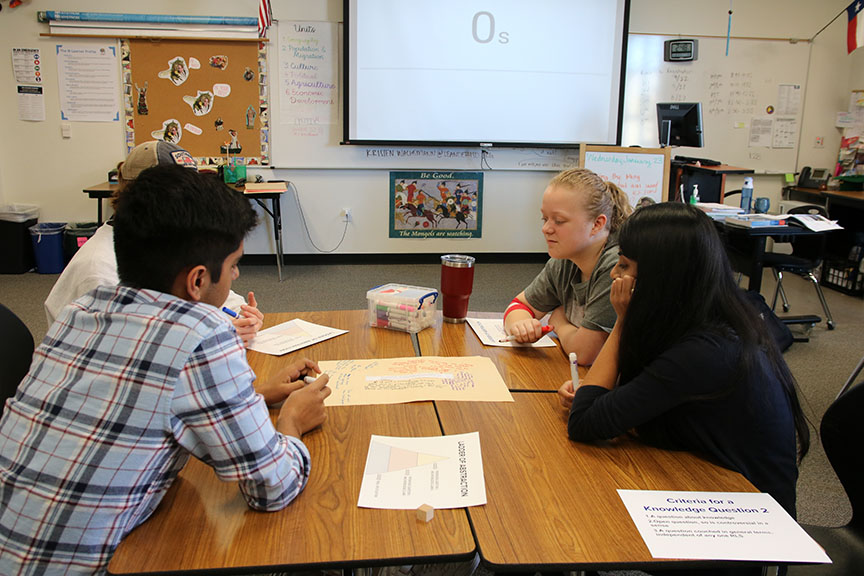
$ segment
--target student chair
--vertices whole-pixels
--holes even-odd
[[[763,260],[765,267],[770,267],[775,276],[776,286],[771,306],[772,310],[776,308],[778,293],[782,299],[784,312],[789,311],[789,304],[782,283],[784,272],[793,273],[798,275],[813,283],[827,320],[828,329],[832,330],[836,327],[834,322],[817,277],[814,272],[821,264],[823,259],[826,239],[824,233],[814,235],[792,237],[792,254],[787,254],[772,252],[766,253]],[[805,205],[791,208],[789,214],[817,214],[827,217],[827,213],[824,207],[816,205]]]
[[[2,337],[3,344],[0,348],[0,416],[4,408],[6,400],[14,395],[18,386],[28,371],[30,366],[34,349],[34,342],[28,327],[10,310],[0,303],[0,333]]]
[[[837,398],[824,414],[820,428],[821,441],[826,454],[849,499],[853,516],[847,525],[839,527],[826,527],[810,525],[802,525],[809,535],[823,547],[833,563],[824,565],[789,566],[788,576],[844,576],[860,574],[864,565],[864,461],[861,457],[861,441],[864,435],[864,384],[859,384]]]

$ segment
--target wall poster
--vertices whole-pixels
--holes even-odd
[[[389,238],[482,238],[482,214],[483,172],[437,171],[390,171],[390,186],[388,195],[390,199]]]

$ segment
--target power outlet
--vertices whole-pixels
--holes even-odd
[[[341,211],[342,221],[345,222],[352,222],[352,213],[350,208],[343,208],[342,213]]]

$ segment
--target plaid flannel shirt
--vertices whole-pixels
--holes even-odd
[[[249,506],[258,510],[280,510],[306,486],[310,464],[309,452],[300,440],[276,433],[262,397],[253,390],[254,374],[246,363],[245,349],[225,315],[210,305],[186,301],[167,294],[119,286],[97,288],[65,308],[37,350],[30,371],[5,409],[0,424],[0,574],[54,574],[103,573],[119,541],[153,512],[191,454],[213,467],[223,481],[236,481]]]

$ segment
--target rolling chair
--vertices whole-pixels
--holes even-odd
[[[14,395],[18,386],[28,371],[30,366],[34,349],[34,341],[28,328],[14,313],[0,303],[0,333],[2,337],[3,344],[0,348],[0,415],[4,409],[6,400]]]
[[[826,239],[824,234],[802,236],[793,238],[791,255],[773,252],[766,253],[763,260],[765,267],[770,267],[775,276],[776,286],[771,306],[772,310],[776,307],[778,293],[781,297],[784,312],[789,311],[789,305],[782,282],[784,272],[794,273],[813,283],[827,320],[828,329],[833,330],[836,326],[820,286],[819,281],[814,272],[822,263]],[[824,207],[816,205],[806,205],[791,208],[789,214],[817,214],[827,217],[827,213]]]
[[[864,412],[864,384],[859,384],[839,396],[825,412],[820,427],[821,441],[826,454],[849,499],[852,510],[852,519],[843,527],[826,527],[802,524],[802,528],[825,549],[834,564],[799,566],[789,566],[788,576],[844,576],[861,573],[864,566],[864,461],[861,457],[861,444],[864,439],[864,421],[861,417]]]

